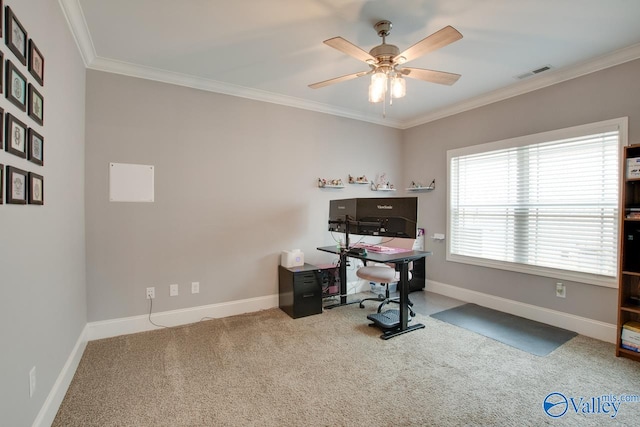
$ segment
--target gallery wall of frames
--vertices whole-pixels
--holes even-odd
[[[44,164],[44,100],[41,91],[44,86],[44,72],[45,60],[37,45],[37,41],[29,38],[27,29],[9,6],[0,1],[0,37],[4,39],[4,43],[0,43],[0,115],[0,148],[11,154],[3,157],[7,160],[0,165],[0,204],[37,205],[44,205],[44,179],[42,171]],[[6,108],[9,103],[17,107],[18,113],[12,113]]]

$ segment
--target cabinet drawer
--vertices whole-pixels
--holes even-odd
[[[313,280],[307,281],[294,281],[294,293],[295,297],[301,297],[307,294],[316,294],[321,290],[320,286],[314,277]]]
[[[313,284],[317,283],[316,276],[315,272],[306,272],[302,274],[298,274],[294,275],[294,286],[303,286],[309,284]]]

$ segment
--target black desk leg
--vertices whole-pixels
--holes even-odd
[[[348,290],[347,283],[347,266],[348,256],[344,250],[339,254],[340,260],[339,272],[340,288],[340,302],[336,304],[329,305],[324,307],[326,309],[331,309],[336,307],[358,303],[360,302],[359,300],[348,303],[347,300],[347,294]]]
[[[340,280],[340,304],[345,305],[347,301],[347,266],[348,258],[344,250],[340,253],[340,266],[339,270]]]
[[[400,301],[400,326],[401,330],[407,329],[408,323],[408,280],[409,282],[408,273],[408,262],[402,262],[400,270],[400,289],[399,293]]]
[[[414,324],[408,327],[408,305],[409,301],[408,296],[408,262],[402,262],[400,270],[400,280],[399,284],[400,302],[400,325],[396,328],[384,332],[380,337],[384,340],[418,329],[426,328],[424,324]]]

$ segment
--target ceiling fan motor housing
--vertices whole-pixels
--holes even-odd
[[[377,22],[374,26],[378,36],[382,38],[382,44],[375,47],[370,50],[370,55],[374,57],[376,60],[375,64],[370,64],[377,66],[393,66],[393,60],[400,52],[398,46],[387,44],[385,39],[390,33],[393,24],[387,20],[382,20]]]
[[[384,43],[371,49],[369,53],[378,60],[378,64],[387,60],[390,64],[392,58],[393,58],[399,54],[399,49],[397,46],[389,44],[384,44]]]

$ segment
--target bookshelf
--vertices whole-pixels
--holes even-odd
[[[623,348],[621,336],[623,325],[630,321],[640,321],[640,144],[624,147],[623,164],[623,178],[621,218],[620,225],[621,233],[619,241],[620,247],[619,253],[620,259],[620,267],[618,297],[618,312],[616,356],[629,358],[640,362],[640,353]]]

